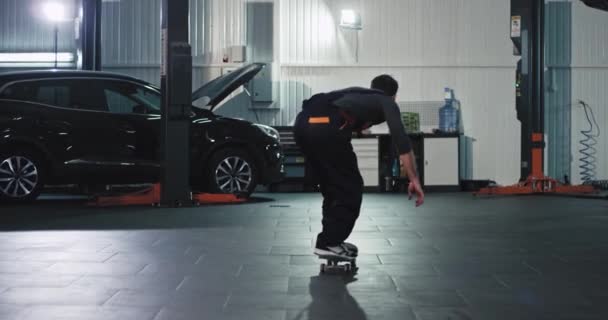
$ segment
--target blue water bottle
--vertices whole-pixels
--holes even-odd
[[[456,132],[458,129],[458,111],[453,105],[453,96],[451,88],[445,88],[445,102],[444,106],[440,108],[439,113],[439,129],[441,132],[450,133]]]

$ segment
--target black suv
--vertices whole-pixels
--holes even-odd
[[[47,70],[0,74],[0,198],[5,200],[26,201],[36,199],[44,185],[74,184],[85,185],[133,184],[158,182],[160,174],[160,90],[149,83],[127,76],[101,72]],[[205,108],[193,107],[190,141],[191,167],[191,184],[195,190],[228,193],[251,193],[257,185],[278,182],[282,177],[282,153],[277,130],[267,126],[215,115],[212,110],[236,89],[249,81],[263,68],[264,64],[250,64],[213,80],[193,93],[193,101],[204,99]]]

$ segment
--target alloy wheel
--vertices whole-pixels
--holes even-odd
[[[21,198],[26,197],[33,193],[38,185],[39,177],[38,169],[33,161],[23,156],[13,156],[1,161],[0,164],[0,192],[5,196],[11,198]]]
[[[237,156],[231,156],[220,162],[215,171],[215,178],[218,188],[224,192],[228,193],[247,192],[252,182],[253,178],[251,165],[244,159]]]

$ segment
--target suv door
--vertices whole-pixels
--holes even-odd
[[[75,139],[79,134],[74,125],[78,123],[71,106],[71,100],[72,82],[61,80],[23,80],[6,85],[0,93],[0,98],[35,103],[31,107],[15,110],[20,120],[15,131],[16,135],[12,139],[37,143],[44,147],[54,161],[48,165],[57,176],[65,177],[70,172],[65,172],[63,164],[81,158],[84,152]]]
[[[140,179],[149,182],[158,181],[160,174],[160,122],[161,118],[160,111],[161,100],[160,93],[153,88],[129,81],[116,79],[103,81],[98,85],[103,88],[109,111],[117,122],[121,123],[121,127],[130,132],[135,139],[131,147],[133,152],[132,159],[135,167],[133,173],[138,175]]]
[[[34,102],[44,104],[36,113],[28,116],[32,119],[32,130],[38,131],[32,136],[40,136],[45,140],[44,144],[52,151],[54,157],[61,166],[54,171],[67,182],[90,183],[136,183],[154,180],[141,167],[142,163],[149,163],[154,161],[153,147],[154,141],[159,135],[150,132],[159,121],[142,121],[142,119],[153,120],[154,115],[145,116],[128,113],[119,82],[102,78],[75,78],[25,80],[13,83],[0,92],[1,98]],[[153,140],[142,139],[142,135],[153,138]]]
[[[91,161],[96,165],[96,176],[105,175],[106,179],[100,176],[99,180],[109,183],[131,183],[150,182],[142,172],[142,157],[138,148],[141,132],[140,127],[131,118],[127,108],[133,108],[115,93],[115,80],[101,78],[80,79],[77,85],[78,90],[74,90],[73,99],[75,108],[82,112],[84,118],[94,121],[88,124],[88,134],[91,143],[88,147]],[[124,112],[115,112],[119,110]]]
[[[104,181],[111,180],[114,172],[107,165],[128,159],[118,151],[124,140],[118,140],[113,123],[109,117],[109,113],[103,109],[104,102],[98,100],[103,96],[98,89],[88,86],[88,80],[79,78],[56,78],[54,79],[43,79],[25,80],[13,83],[5,88],[0,95],[5,98],[40,103],[47,106],[41,106],[36,113],[28,115],[32,120],[32,130],[38,131],[38,135],[62,166],[56,169],[56,174],[71,182],[93,183],[99,180]]]

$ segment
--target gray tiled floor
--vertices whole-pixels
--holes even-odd
[[[319,260],[311,254],[315,236],[320,228],[320,196],[316,194],[267,194],[259,196],[275,200],[230,206],[207,206],[181,209],[131,208],[88,208],[77,202],[45,201],[29,206],[1,206],[0,231],[0,319],[142,319],[159,320],[200,319],[294,320],[353,319],[445,320],[498,319],[607,319],[608,315],[607,301],[608,269],[608,201],[545,197],[473,198],[467,194],[429,194],[426,205],[417,209],[402,195],[366,194],[363,209],[351,240],[360,247],[359,272],[355,277],[319,275]]]

